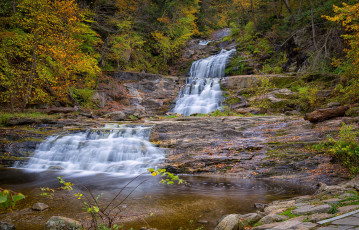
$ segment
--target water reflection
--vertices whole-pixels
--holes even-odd
[[[288,198],[297,195],[313,193],[313,191],[309,188],[291,184],[265,180],[254,180],[233,178],[190,176],[183,175],[182,178],[188,181],[189,185],[172,185],[170,186],[159,184],[159,178],[155,178],[150,176],[142,176],[129,185],[123,194],[129,194],[142,180],[147,180],[147,182],[138,187],[128,200],[123,205],[123,209],[127,216],[142,214],[156,213],[151,217],[147,216],[146,220],[150,225],[159,229],[177,229],[180,227],[188,227],[188,221],[202,219],[208,220],[208,224],[204,225],[205,229],[213,229],[217,219],[226,214],[233,213],[245,213],[254,211],[254,203],[266,203],[274,200]],[[120,177],[109,174],[96,174],[84,176],[81,174],[71,174],[65,175],[58,172],[53,172],[47,171],[39,173],[33,173],[15,169],[0,169],[0,187],[8,188],[22,192],[29,196],[38,196],[39,192],[38,187],[59,187],[56,177],[60,175],[64,176],[65,180],[84,185],[95,194],[104,193],[103,202],[109,201],[114,195],[132,179],[131,177]],[[61,200],[63,206],[48,211],[43,215],[68,215],[69,207],[73,206],[71,202],[67,204]],[[137,229],[144,225],[142,221],[134,220],[126,224],[127,227],[133,227]],[[192,225],[195,226],[200,226],[200,224]]]

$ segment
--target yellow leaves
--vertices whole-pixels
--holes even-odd
[[[170,23],[170,19],[167,17],[160,17],[162,18],[157,18],[158,21],[164,23],[169,24]]]
[[[345,49],[344,51],[347,52],[348,63],[350,63],[349,68],[347,74],[351,75],[355,75],[359,74],[359,41],[358,43],[359,35],[359,3],[349,5],[344,2],[342,8],[334,5],[333,7],[336,14],[332,17],[328,16],[322,16],[330,21],[335,22],[343,27],[349,33],[341,36],[347,41],[350,48]],[[342,63],[335,63],[335,60],[333,65],[338,65]]]

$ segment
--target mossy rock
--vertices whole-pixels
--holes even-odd
[[[285,88],[290,85],[294,82],[298,80],[299,80],[299,78],[295,76],[273,76],[271,80],[272,84],[276,86],[278,88]]]
[[[301,78],[303,81],[308,82],[318,81],[329,82],[339,79],[338,77],[339,76],[335,74],[321,73],[310,73],[303,75]]]
[[[346,116],[354,117],[358,117],[359,115],[359,107],[353,107],[346,111]]]
[[[270,104],[270,106],[269,110],[273,112],[282,112],[287,111],[293,109],[294,106],[295,108],[295,102],[294,104],[292,100],[281,100],[281,101],[273,103]]]

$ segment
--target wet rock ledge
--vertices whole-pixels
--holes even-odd
[[[174,119],[147,121],[147,124],[154,126],[151,137],[151,141],[161,147],[167,149],[167,158],[164,166],[170,171],[175,173],[202,174],[212,174],[226,175],[247,178],[269,178],[281,180],[288,180],[295,183],[302,183],[315,184],[319,182],[324,182],[330,184],[335,184],[344,180],[348,175],[346,170],[325,153],[318,153],[310,149],[314,144],[327,139],[327,135],[336,133],[344,122],[349,124],[357,121],[351,118],[337,118],[316,124],[312,124],[301,117],[291,116],[267,116],[233,117],[181,117]]]

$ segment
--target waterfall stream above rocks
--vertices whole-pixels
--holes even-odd
[[[219,54],[203,59],[194,62],[191,67],[190,71],[190,75],[186,80],[186,84],[182,87],[176,102],[176,106],[172,111],[186,116],[197,113],[207,114],[221,108],[221,103],[223,99],[220,83],[221,78],[225,76],[225,66],[230,56],[237,51],[233,49],[231,50],[222,50]]]
[[[137,126],[130,126],[114,124],[109,124],[103,128],[93,129],[64,136],[52,136],[38,146],[33,157],[29,161],[25,168],[33,170],[53,170],[101,172],[122,173],[120,174],[132,175],[142,173],[148,168],[154,166],[164,158],[164,154],[162,150],[154,146],[149,142],[151,127]]]

